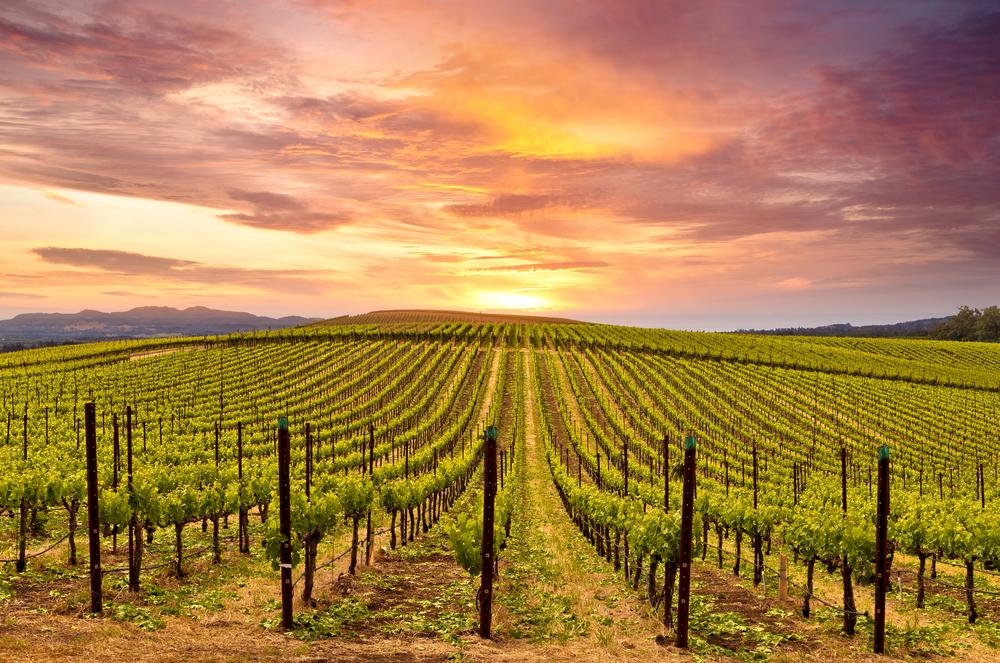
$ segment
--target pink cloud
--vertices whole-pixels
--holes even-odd
[[[935,274],[972,282],[999,266],[1000,177],[1000,16],[989,3],[811,3],[569,2],[327,2],[219,4],[73,3],[58,8],[12,0],[0,9],[0,181],[186,203],[216,210],[209,216],[246,228],[320,236],[350,229],[378,246],[365,268],[390,290],[441,287],[440,266],[493,257],[521,256],[499,272],[582,270],[602,284],[647,282],[641,305],[649,305],[672,276],[649,255],[668,251],[695,275],[716,279],[720,254],[741,270],[742,284],[873,283],[862,267],[827,259],[866,246],[865,261],[889,264],[897,286]],[[122,262],[139,260],[150,276],[193,271],[205,278],[258,278],[212,265],[153,265],[156,249],[121,257]],[[768,243],[810,253],[813,262],[790,275],[745,248]],[[410,272],[396,274],[391,262],[401,246]],[[89,256],[107,269],[112,256]],[[71,255],[49,253],[51,263]]]

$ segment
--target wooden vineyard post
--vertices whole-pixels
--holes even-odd
[[[367,511],[366,524],[365,563],[367,567],[371,565],[374,542],[374,529],[372,523],[371,509]],[[368,455],[369,461],[369,475],[374,482],[374,464],[375,434],[373,425],[369,423],[369,451]],[[364,452],[362,452],[362,462],[364,462]],[[436,471],[436,455],[435,457],[435,473]]]
[[[847,478],[846,465],[847,461],[846,454],[846,448],[842,446],[840,451],[841,467],[841,477],[842,499],[842,510],[845,514],[848,508],[847,503]]]
[[[306,444],[305,453],[305,490],[307,502],[310,501],[311,495],[312,471],[312,466],[313,462],[312,455],[312,444],[311,425],[308,421],[305,425]]]
[[[628,498],[629,490],[629,480],[628,457],[628,442],[627,438],[623,440],[623,456],[624,478],[624,497]]]
[[[846,551],[841,560],[841,573],[842,577],[844,606],[843,611],[843,632],[847,635],[854,636],[856,627],[857,615],[853,589],[852,571]],[[842,512],[845,520],[848,512],[847,489],[847,454],[846,447],[842,446],[840,450],[841,474]]]
[[[730,491],[730,468],[728,460],[728,448],[723,449],[723,461],[725,469],[725,487],[726,495],[728,498]]]
[[[129,549],[129,591],[135,593],[140,590],[140,572],[141,554],[139,546],[142,544],[141,533],[138,529],[137,517],[133,514],[129,521],[128,541]],[[126,443],[127,465],[127,490],[130,502],[132,501],[133,479],[133,451],[132,428],[132,411],[131,406],[126,406]]]
[[[484,480],[483,521],[481,571],[481,585],[478,597],[480,616],[479,636],[486,639],[491,638],[492,604],[494,561],[494,506],[497,487],[497,428],[491,424],[485,432]]]
[[[669,513],[669,475],[670,471],[669,466],[669,436],[664,435],[662,445],[664,472],[664,510]]]
[[[120,467],[120,445],[118,424],[117,413],[113,413],[113,459],[112,467],[113,471],[112,478],[112,488],[114,492],[118,493],[118,478]],[[112,535],[112,551],[117,554],[117,541],[118,525],[114,524],[111,529]]]
[[[221,549],[219,543],[219,512],[214,512],[211,518],[212,522],[213,562],[215,564],[221,563]],[[220,425],[216,422],[214,428],[214,460],[216,473],[218,473],[220,460],[219,447]]]
[[[779,556],[779,600],[783,603],[789,601],[787,579],[788,557],[784,553]]]
[[[799,470],[798,463],[793,463],[793,505],[797,505],[798,496],[799,480]]]
[[[375,443],[374,427],[370,427],[370,432],[369,462],[369,476],[373,475],[374,471],[375,463],[374,459]]]
[[[293,596],[291,542],[290,487],[290,443],[287,417],[281,417],[278,421],[278,466],[279,488],[279,522],[281,538],[280,551],[280,561],[282,608],[282,628],[286,630],[293,630]]]
[[[887,527],[890,495],[889,488],[889,451],[888,446],[882,446],[879,451],[876,535],[876,576],[875,601],[874,653],[881,654],[885,651],[885,600],[889,582],[886,563],[888,554]]]
[[[238,530],[239,546],[240,552],[246,554],[250,552],[249,547],[248,524],[248,513],[243,500],[243,455],[242,432],[242,422],[237,422],[237,444],[238,478],[241,492],[240,497]]]
[[[102,612],[102,583],[99,506],[98,499],[99,492],[98,479],[95,406],[93,402],[87,402],[85,406],[85,437],[87,476],[89,554],[90,564],[91,596],[91,612],[96,614]]]
[[[763,566],[762,539],[758,530],[754,535],[753,539],[754,557],[754,570],[753,583],[754,587],[759,586],[763,579]],[[756,443],[754,443],[752,449],[753,491],[753,501],[755,517],[758,509],[758,452]]]
[[[18,556],[15,567],[17,573],[21,573],[25,571],[26,567],[26,549],[27,527],[28,512],[26,499],[22,496],[20,501],[19,522],[18,551]],[[28,461],[28,418],[26,413],[27,405],[25,405],[25,413],[23,419],[23,460]]]
[[[696,437],[690,434],[685,441],[684,474],[682,494],[682,513],[679,557],[678,600],[676,646],[680,648],[688,648],[689,607],[692,549],[693,510],[694,502]]]

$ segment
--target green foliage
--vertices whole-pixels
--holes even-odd
[[[132,511],[129,505],[129,495],[124,492],[117,492],[109,490],[102,490],[99,497],[99,509],[101,522],[110,525],[116,525],[120,527],[127,525],[132,515]]]
[[[455,551],[459,563],[471,576],[478,576],[482,570],[483,499],[481,495],[476,500],[472,500],[471,508],[458,513],[452,523],[446,529],[448,537]],[[510,514],[503,500],[498,499],[495,504],[494,533],[494,560],[503,548],[506,540],[505,521]]]
[[[375,494],[374,486],[369,477],[363,477],[351,476],[335,483],[332,489],[339,497],[341,508],[348,517],[357,518],[363,517],[373,505]]]
[[[961,306],[956,314],[933,329],[931,333],[934,338],[945,340],[974,341],[1000,341],[1000,306],[990,306],[983,309],[972,308],[967,306]]]
[[[199,493],[189,486],[185,486],[167,493],[161,497],[162,525],[181,525],[197,518],[202,513]]]
[[[159,617],[152,614],[148,609],[139,607],[129,603],[115,603],[110,606],[110,612],[112,617],[115,621],[128,622],[133,624],[140,629],[146,631],[152,631],[163,629],[166,625],[164,621]]]
[[[362,491],[345,491],[338,494],[324,492],[315,494],[307,501],[304,491],[291,492],[290,501],[291,526],[292,534],[291,540],[292,566],[297,566],[300,562],[306,537],[318,538],[335,527],[339,521],[342,501],[345,497],[357,500],[359,494],[366,494]],[[279,569],[281,544],[286,540],[280,533],[279,505],[276,497],[269,508],[274,517],[268,519],[263,535],[265,552],[275,570]],[[370,482],[350,481],[341,485],[360,486],[367,484],[370,496]]]
[[[369,610],[363,602],[351,597],[347,597],[335,603],[325,610],[294,614],[294,634],[297,638],[307,641],[312,641],[334,637],[352,636],[351,626],[366,619],[369,615]],[[274,630],[280,626],[281,620],[280,616],[264,620],[263,627]]]

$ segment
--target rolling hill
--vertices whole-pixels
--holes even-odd
[[[392,310],[381,310],[352,316],[346,315],[313,323],[318,326],[341,325],[420,323],[446,323],[453,322],[476,323],[534,323],[557,324],[584,324],[579,321],[558,317],[539,316],[524,314],[510,314],[420,309],[396,309]]]

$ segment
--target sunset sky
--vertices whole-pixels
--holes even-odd
[[[207,306],[267,314],[332,316],[384,308],[526,310],[642,325],[702,329],[900,320],[949,314],[958,304],[1000,304],[1000,10],[996,2],[694,2],[535,0],[413,2],[405,0],[202,0],[78,2],[0,1],[0,319],[28,311],[124,310],[138,305]]]

